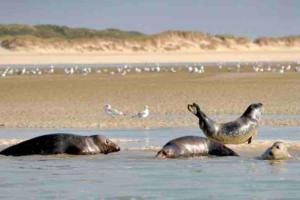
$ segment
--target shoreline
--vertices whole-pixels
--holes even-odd
[[[179,125],[181,124],[175,122],[174,125],[170,124],[161,126],[155,126],[153,122],[153,121],[143,124],[137,123],[137,125],[136,126],[131,124],[130,125],[126,125],[122,124],[120,126],[115,124],[109,124],[102,126],[97,125],[93,124],[92,126],[86,125],[82,126],[78,125],[63,126],[59,125],[49,126],[41,126],[34,124],[35,125],[23,126],[18,126],[20,125],[14,126],[1,126],[0,129],[50,129],[48,130],[55,129],[67,129],[65,130],[72,129],[94,130],[102,131],[111,130],[129,130],[150,129],[158,129],[179,128],[198,128],[198,122],[192,122],[188,124]],[[284,127],[296,127],[300,126],[300,119],[290,120],[286,120],[282,119],[284,120],[263,120],[261,124],[258,126],[263,126]],[[159,125],[162,122],[158,122]],[[146,125],[151,125],[149,126]]]
[[[133,63],[173,63],[196,62],[273,62],[291,62],[300,61],[300,50],[277,50],[272,51],[268,50],[264,51],[263,50],[243,51],[209,51],[189,52],[149,53],[107,53],[67,53],[35,52],[13,52],[1,49],[0,50],[0,65],[19,64],[110,64]]]

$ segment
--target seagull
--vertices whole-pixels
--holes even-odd
[[[21,71],[22,76],[23,75],[26,74],[26,68],[24,66]]]
[[[52,73],[50,74],[54,73],[54,67],[55,66],[51,65],[49,71],[48,69],[48,73]]]
[[[112,116],[110,117],[120,116],[124,115],[124,113],[116,109],[112,108],[113,107],[109,104],[107,104],[104,106],[104,110],[107,115]]]
[[[176,73],[176,71],[172,66],[170,70],[170,71],[174,73]]]
[[[133,119],[134,117],[141,118],[147,118],[149,115],[149,109],[148,105],[145,105],[144,108],[144,110],[140,112],[138,112],[135,116],[134,114]]]
[[[135,69],[135,72],[139,73],[143,71],[139,68],[137,66]]]
[[[156,68],[155,68],[157,72],[160,72],[161,70],[159,66],[160,65],[156,66]]]

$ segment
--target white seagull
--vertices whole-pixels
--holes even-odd
[[[149,109],[148,105],[145,105],[144,108],[144,110],[140,112],[139,112],[135,115],[132,117],[143,118],[147,118],[149,115]]]
[[[125,115],[124,114],[124,113],[116,109],[112,108],[113,107],[109,104],[107,104],[104,106],[104,110],[106,114],[112,117],[121,116]]]

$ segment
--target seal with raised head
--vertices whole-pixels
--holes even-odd
[[[102,153],[107,154],[113,152],[117,152],[121,149],[119,146],[104,136],[100,135],[82,136],[71,134],[58,133],[56,134],[51,134],[39,136],[22,142],[15,145],[9,147],[0,152],[0,154],[10,156],[21,156],[38,154],[42,155],[61,154],[83,155],[96,154]]]
[[[211,155],[216,156],[238,156],[238,154],[234,152],[234,151],[222,144],[218,142],[213,141],[203,137],[195,136],[184,136],[172,140],[165,144],[161,150],[157,153],[156,157],[163,158],[175,158],[186,157],[207,156]]]
[[[197,116],[199,120],[199,124],[200,128],[208,138],[220,142],[224,144],[239,144],[247,142],[250,143],[257,132],[257,128],[262,114],[262,109],[263,103],[256,103],[249,105],[245,112],[237,119],[233,121],[225,123],[218,123],[208,117],[200,108],[196,103],[188,104],[188,110],[196,116]]]
[[[293,157],[289,154],[288,149],[284,143],[282,142],[276,142],[270,147],[262,154],[261,159],[268,160],[286,160],[291,158]]]

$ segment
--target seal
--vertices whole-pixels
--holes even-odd
[[[262,154],[261,159],[268,160],[286,160],[291,158],[293,157],[289,154],[288,149],[284,143],[282,142],[276,142],[270,147]]]
[[[39,136],[22,142],[18,144],[9,147],[0,152],[0,154],[10,156],[21,156],[38,154],[42,155],[61,154],[83,155],[96,154],[100,153],[107,154],[113,152],[118,152],[121,148],[103,135],[82,136],[71,134],[58,133],[56,134],[51,134]]]
[[[253,138],[257,133],[257,129],[262,113],[262,109],[263,103],[256,103],[249,105],[245,112],[237,119],[233,121],[225,123],[218,123],[208,117],[200,108],[196,103],[188,104],[188,110],[196,116],[197,116],[199,120],[199,124],[200,128],[208,138],[220,142],[224,144],[239,144],[247,142],[250,144]]]
[[[176,158],[185,157],[206,156],[210,155],[219,156],[238,156],[238,154],[234,152],[234,151],[222,144],[218,142],[213,141],[203,137],[195,136],[183,136],[185,137],[180,137],[172,140],[165,144],[161,150],[157,153],[156,157],[163,158]]]

